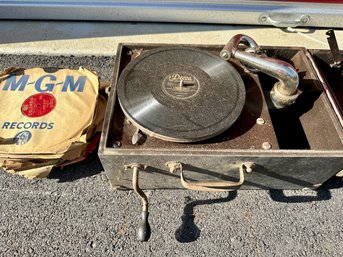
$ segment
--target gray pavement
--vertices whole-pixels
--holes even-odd
[[[141,208],[139,200],[131,191],[112,191],[96,153],[92,153],[84,162],[66,167],[62,170],[54,170],[48,179],[30,181],[20,177],[0,172],[0,256],[258,256],[343,256],[343,182],[341,178],[333,178],[317,191],[282,191],[278,190],[240,191],[227,194],[223,193],[213,194],[176,190],[161,191],[157,190],[148,192],[151,205],[150,210],[150,221],[152,229],[152,236],[149,242],[140,243],[135,240],[135,231]],[[109,80],[113,62],[113,57],[79,57],[9,56],[3,54],[0,58],[0,68],[15,66],[31,67],[36,66],[60,66],[77,67],[81,65],[97,70],[104,80]]]

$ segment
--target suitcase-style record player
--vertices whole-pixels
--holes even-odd
[[[142,197],[143,205],[142,224],[139,231],[139,240],[146,240],[149,236],[149,228],[147,224],[147,198],[141,189],[169,189],[182,188],[205,191],[227,191],[241,189],[280,189],[317,188],[325,181],[340,171],[343,166],[343,134],[339,119],[310,60],[306,49],[285,47],[261,47],[251,38],[245,35],[236,35],[225,46],[209,45],[183,45],[123,44],[119,45],[99,152],[99,155],[111,184],[118,189],[133,189]]]

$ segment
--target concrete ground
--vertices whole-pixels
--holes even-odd
[[[194,24],[162,24],[158,23],[90,22],[78,22],[28,21],[1,21],[0,32],[2,36],[0,40],[1,52],[9,54],[37,54],[60,55],[95,55],[112,56],[116,54],[117,43],[159,43],[192,44],[224,44],[234,35],[240,33],[246,34],[254,38],[258,44],[276,46],[300,46],[316,49],[328,48],[325,33],[327,29],[298,28],[290,29],[279,29],[271,27],[253,26],[242,26]],[[336,30],[336,37],[341,48],[343,48],[343,30]]]
[[[334,178],[326,183],[317,191],[282,191],[278,190],[240,191],[227,194],[223,193],[213,194],[185,191],[149,191],[152,237],[148,243],[138,243],[135,238],[135,231],[140,213],[140,202],[132,192],[111,190],[98,158],[94,152],[86,161],[67,167],[63,170],[54,170],[49,179],[29,181],[20,177],[0,172],[0,256],[259,256],[343,256],[343,222],[343,182],[341,178]],[[11,66],[33,67],[38,66],[60,66],[77,67],[81,65],[97,70],[104,81],[109,79],[113,66],[115,43],[125,39],[160,41],[188,42],[181,30],[182,25],[138,24],[126,24],[110,25],[108,29],[110,35],[98,36],[100,32],[92,26],[100,29],[104,24],[89,24],[88,29],[85,24],[77,23],[85,30],[73,30],[74,27],[65,23],[48,24],[36,23],[35,30],[30,30],[33,23],[22,22],[13,24],[4,22],[0,28],[3,33],[7,28],[7,36],[0,39],[1,44],[0,69]],[[194,37],[190,37],[191,44],[198,37],[204,43],[224,43],[227,39],[226,34],[228,27],[208,25],[204,26],[190,25]],[[319,47],[320,43],[299,35],[293,38],[293,34],[278,31],[273,33],[283,35],[279,42],[283,44],[282,37],[293,39],[293,43],[303,45],[309,43]],[[260,33],[262,44],[272,44],[274,39],[262,37],[260,28],[252,28],[256,36]],[[133,33],[123,38],[112,35],[111,28],[119,29],[118,33]],[[325,42],[325,33],[316,31],[311,36],[319,34],[317,40]],[[26,53],[56,55],[47,57],[22,54]],[[158,31],[160,38],[151,35],[152,31]],[[49,32],[52,27],[60,28],[53,33]],[[135,34],[139,28],[143,31],[139,36]],[[168,31],[169,35],[162,33],[163,28]],[[87,56],[73,57],[69,54]],[[39,36],[46,35],[46,40]],[[7,55],[12,53],[22,55]]]

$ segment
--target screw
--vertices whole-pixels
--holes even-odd
[[[272,146],[269,142],[265,142],[262,144],[262,148],[266,150],[268,150],[272,148]]]
[[[222,51],[221,52],[221,56],[222,58],[227,60],[228,59],[230,58],[230,54],[225,50],[224,50]]]
[[[307,16],[306,16],[302,18],[301,21],[303,23],[307,23],[309,21],[309,17]]]
[[[113,143],[113,147],[116,148],[117,148],[121,147],[122,143],[119,141],[114,141]]]
[[[256,119],[257,124],[261,125],[265,124],[265,120],[262,118],[257,118],[257,121]]]
[[[266,16],[262,16],[260,20],[262,21],[260,22],[266,22],[267,21],[267,17]]]

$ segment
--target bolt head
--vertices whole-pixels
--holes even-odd
[[[302,18],[301,21],[303,23],[307,23],[309,21],[309,17],[307,16],[306,16]]]
[[[223,59],[228,60],[230,58],[230,54],[225,50],[223,50],[223,52],[222,50],[220,54]]]
[[[113,148],[117,148],[121,147],[122,143],[120,141],[116,141],[114,142],[113,143]]]
[[[262,144],[262,148],[266,150],[268,150],[272,148],[272,146],[269,142],[265,142]]]
[[[265,120],[262,118],[257,118],[256,123],[260,125],[261,125],[265,124]]]
[[[266,22],[267,21],[267,17],[266,16],[262,16],[260,20],[262,21],[260,22]]]

